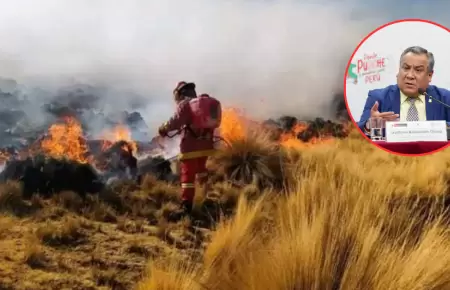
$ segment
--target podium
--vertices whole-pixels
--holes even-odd
[[[393,152],[404,154],[422,154],[432,152],[443,148],[449,145],[450,128],[447,127],[446,121],[421,121],[407,122],[396,121],[392,122],[386,122],[383,133],[384,140],[372,140],[373,143],[383,148]]]
[[[450,141],[432,142],[428,141],[416,142],[399,142],[391,143],[384,141],[371,141],[375,144],[385,149],[396,153],[407,154],[423,154],[435,151],[441,149],[450,145]]]

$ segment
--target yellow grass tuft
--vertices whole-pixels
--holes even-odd
[[[297,177],[297,181],[287,183],[287,195],[280,195],[276,191],[260,194],[261,198],[250,203],[246,194],[240,194],[236,211],[232,219],[222,221],[213,234],[211,242],[207,245],[202,262],[184,262],[182,268],[176,258],[166,258],[166,264],[153,264],[147,278],[141,282],[140,289],[355,289],[447,289],[450,285],[450,244],[445,213],[440,205],[420,201],[430,197],[447,197],[449,150],[432,156],[415,158],[394,156],[372,147],[364,139],[353,136],[329,145],[287,152],[286,156],[299,162],[290,168],[290,174]],[[229,153],[229,159],[247,151]],[[222,155],[221,163],[227,166],[226,157]],[[216,189],[222,190],[227,187],[222,185]],[[419,202],[413,201],[420,196]]]

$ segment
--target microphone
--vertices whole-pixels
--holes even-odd
[[[431,100],[433,100],[439,103],[448,108],[450,108],[450,105],[447,104],[437,99],[426,93],[426,92],[423,88],[419,88],[418,91],[419,94],[422,94],[429,97],[429,101],[431,104]]]

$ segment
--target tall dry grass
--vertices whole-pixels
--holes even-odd
[[[138,289],[318,289],[450,289],[450,245],[445,214],[439,206],[429,209],[427,214],[434,213],[433,218],[424,219],[422,209],[412,201],[417,198],[447,196],[450,150],[425,157],[400,157],[391,155],[372,146],[355,132],[347,139],[322,146],[292,150],[285,155],[297,162],[295,167],[291,166],[290,178],[295,177],[288,182],[287,195],[280,195],[273,191],[262,195],[256,200],[241,195],[233,218],[220,223],[205,251],[202,263],[190,262],[189,257],[175,257],[158,261],[151,261],[149,275],[139,284]]]

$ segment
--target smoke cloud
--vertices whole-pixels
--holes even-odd
[[[95,0],[42,0],[37,2],[30,0],[0,0],[0,76],[16,79],[20,83],[51,87],[80,82],[106,87],[108,91],[102,96],[104,104],[113,109],[124,110],[136,101],[140,101],[140,110],[153,132],[158,125],[170,116],[174,107],[170,93],[179,80],[196,81],[199,93],[206,92],[219,98],[225,106],[235,106],[245,109],[252,117],[265,119],[286,114],[302,117],[324,116],[329,118],[332,93],[342,88],[343,75],[346,63],[356,45],[370,31],[387,20],[391,20],[408,9],[413,12],[424,11],[411,1],[406,2],[400,13],[393,9],[386,12],[386,4],[380,2],[371,8],[365,1],[267,1],[171,0]],[[43,101],[39,95],[32,95],[37,104]],[[130,96],[131,91],[141,96]]]

